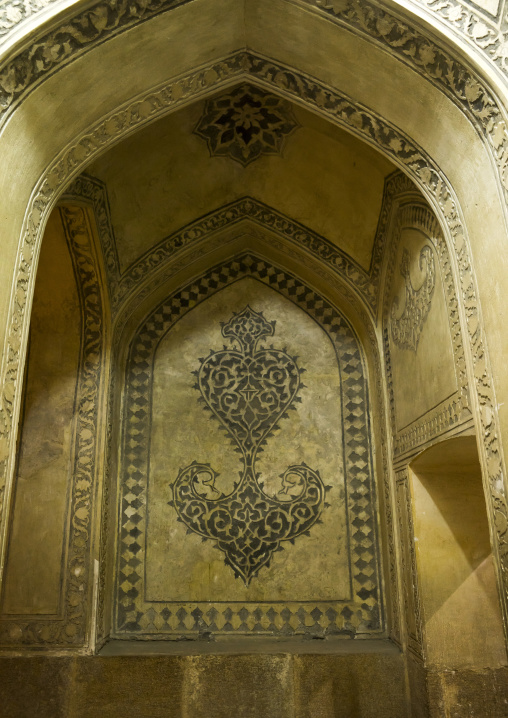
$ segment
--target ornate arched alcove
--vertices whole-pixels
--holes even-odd
[[[117,570],[114,635],[142,637],[254,634],[269,635],[384,635],[385,627],[375,479],[372,461],[371,416],[365,362],[361,346],[346,318],[316,292],[282,269],[249,254],[215,267],[165,300],[146,317],[129,343],[122,422]]]
[[[34,648],[92,652],[111,637],[126,638],[197,638],[229,631],[389,638],[377,663],[363,642],[364,676],[351,653],[335,659],[363,688],[349,695],[350,714],[368,715],[373,705],[386,715],[404,714],[402,664],[408,674],[413,715],[425,715],[435,705],[451,706],[466,681],[487,681],[473,661],[466,672],[450,680],[446,663],[429,663],[414,541],[418,502],[412,493],[411,465],[418,453],[452,435],[476,435],[493,553],[488,596],[495,596],[496,575],[505,614],[506,500],[501,446],[504,433],[502,397],[507,389],[499,317],[504,275],[504,108],[478,71],[450,40],[433,36],[409,11],[360,3],[319,6],[309,2],[232,3],[224,8],[220,32],[212,32],[215,7],[204,1],[134,5],[126,15],[120,7],[71,7],[61,18],[68,24],[34,36],[30,53],[11,57],[4,79],[5,266],[14,272],[12,299],[1,295],[7,347],[2,368],[2,457],[5,470],[2,534],[9,542],[25,521],[17,509],[16,430],[37,255],[50,209],[64,196],[69,228],[79,219],[76,206],[94,214],[88,232],[97,235],[97,263],[103,264],[104,306],[111,302],[111,317],[105,320],[101,390],[108,389],[108,400],[93,400],[99,427],[92,433],[100,457],[85,504],[66,503],[68,527],[87,520],[86,561],[68,585],[78,586],[79,630],[72,634],[73,613],[58,618],[59,624],[30,616],[14,632],[12,616],[2,617],[7,652]],[[276,341],[280,331],[291,345],[310,312],[243,269],[243,278],[219,290],[166,327],[178,294],[214,269],[249,255],[314,294],[350,327],[361,356],[363,379],[369,388],[369,476],[377,481],[377,498],[367,501],[379,530],[375,562],[362,569],[376,573],[378,620],[369,598],[355,585],[350,505],[353,464],[343,464],[331,526],[312,459],[289,456],[297,434],[302,452],[323,460],[314,435],[324,430],[315,417],[332,411],[333,394],[321,404],[316,381],[299,396],[316,410],[307,435],[291,409],[277,430],[267,428],[265,453],[253,456],[238,437],[237,425],[216,410],[209,382],[192,391],[187,383],[199,357],[190,351],[208,337],[213,362],[241,353],[239,339],[222,348],[221,328],[249,307],[269,324],[274,321],[273,351],[261,343],[252,354],[299,358],[286,366],[288,386],[296,381],[296,368],[320,367],[309,347],[319,347],[327,384],[343,399],[347,365],[338,360],[335,375],[325,357],[335,344],[326,322],[313,318],[307,337],[307,360]],[[232,471],[272,477],[265,489],[253,477],[251,490],[287,517],[279,505],[302,499],[302,510],[313,512],[307,500],[312,485],[320,512],[293,545],[272,536],[281,546],[262,566],[252,562],[250,580],[243,580],[237,539],[229,531],[227,545],[213,550],[218,524],[201,545],[191,523],[182,492],[187,485],[196,509],[212,516],[215,501],[232,502]],[[305,704],[336,712],[339,679],[335,670],[330,691],[323,681],[331,666],[324,660],[294,658],[294,644],[279,666],[286,706],[305,715]],[[163,327],[149,351],[149,376],[140,396],[148,407],[143,432],[154,432],[154,444],[139,448],[137,429],[127,437],[142,467],[133,499],[125,483],[132,464],[126,437],[129,429],[129,402],[138,390],[132,375],[136,341],[142,345],[163,313]],[[268,603],[268,593],[288,608],[283,617],[216,606],[224,597],[216,587],[223,580],[242,603]],[[187,685],[197,664],[201,677],[196,695],[209,696],[212,686],[203,652],[187,664],[183,657],[174,673]],[[182,406],[198,428],[202,417],[196,399],[201,397],[227,433],[219,440],[210,428],[187,434]],[[325,592],[332,587],[343,612],[317,601],[308,618],[309,583]],[[329,585],[315,566],[295,578],[297,556],[309,566],[309,545],[333,578]],[[239,663],[253,685],[269,663],[267,657]],[[342,542],[344,565],[327,564],[325,543]],[[165,458],[165,421],[188,457],[168,452]],[[181,564],[172,556],[168,536],[193,549]],[[278,486],[265,457],[287,457]],[[503,676],[504,654],[487,658],[489,676]],[[83,477],[71,470],[61,483],[69,497]],[[200,714],[197,699],[187,696],[181,715]],[[252,413],[253,388],[235,392],[244,398],[243,411]],[[234,469],[226,441],[232,440],[243,458]],[[125,57],[143,51],[125,81]],[[185,361],[179,356],[179,339],[190,349]],[[6,555],[4,587],[10,583],[9,552]],[[347,454],[345,438],[330,455]],[[342,428],[348,421],[343,402],[338,413]],[[30,129],[37,123],[45,128],[34,141]],[[164,400],[168,392],[178,398],[169,410]],[[499,691],[491,697],[496,709],[503,703]],[[342,590],[350,579],[352,602]],[[294,691],[287,676],[298,675]]]

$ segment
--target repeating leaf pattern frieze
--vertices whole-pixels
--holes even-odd
[[[102,1],[66,20],[65,29],[52,32],[35,40],[29,50],[21,53],[7,68],[3,81],[4,98],[1,104],[5,107],[44,76],[72,60],[91,45],[101,42],[126,29],[168,10],[183,4],[189,0],[152,0],[141,2],[130,2],[128,9],[123,3]],[[496,14],[480,9],[479,4],[464,0],[412,0],[417,8],[423,8],[442,22],[479,52],[503,74],[507,72],[508,54],[508,19],[504,0],[500,0]],[[3,0],[0,4],[0,37],[4,36],[28,19],[50,6],[57,4],[59,0]],[[312,5],[327,16],[344,23],[352,22],[357,26],[363,15],[376,7],[357,0],[301,0],[305,4]],[[386,29],[392,19],[397,19],[385,10],[379,9],[383,19],[379,23],[381,30]],[[372,30],[368,23],[364,23],[364,30]]]
[[[18,28],[23,22],[32,18],[43,10],[50,6],[55,5],[62,0],[0,0],[0,38],[3,38],[13,30]]]
[[[495,16],[487,12],[479,11],[478,5],[467,0],[415,0],[418,4],[437,16],[455,32],[468,42],[504,74],[508,71],[508,23],[505,0],[500,0],[498,12]]]

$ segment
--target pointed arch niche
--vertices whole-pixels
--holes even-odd
[[[343,313],[298,278],[249,252],[212,268],[159,303],[138,326],[129,342],[121,423],[117,547],[114,592],[113,636],[126,638],[197,637],[201,635],[385,635],[386,625],[379,539],[379,512],[372,452],[370,397],[364,353],[355,331]]]
[[[94,621],[96,590],[92,577],[98,556],[96,509],[96,497],[102,492],[103,448],[102,414],[105,389],[108,323],[108,300],[92,209],[83,205],[62,203],[49,217],[40,254],[31,315],[28,356],[25,369],[22,419],[18,436],[15,491],[6,565],[1,595],[0,642],[7,647],[52,648],[78,650],[87,642],[94,643]]]

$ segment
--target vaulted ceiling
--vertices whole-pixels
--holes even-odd
[[[120,268],[123,272],[142,255],[170,235],[200,218],[242,198],[248,197],[301,224],[332,242],[365,269],[369,269],[385,179],[396,167],[370,146],[311,112],[250,84],[244,83],[219,93],[205,101],[198,101],[156,122],[117,144],[87,168],[87,173],[104,182],[107,191]]]

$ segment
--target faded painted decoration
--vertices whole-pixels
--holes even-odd
[[[214,270],[171,297],[148,316],[131,340],[126,379],[123,420],[124,440],[121,465],[120,530],[116,585],[115,634],[122,637],[210,633],[287,634],[379,633],[384,627],[377,533],[378,522],[369,430],[369,399],[360,346],[347,323],[334,308],[290,276],[249,255]]]
[[[431,307],[431,303],[435,285],[435,264],[433,251],[431,245],[425,245],[421,250],[419,256],[419,271],[426,270],[421,285],[418,289],[414,289],[411,278],[411,255],[408,249],[404,247],[400,267],[400,273],[405,281],[405,302],[402,313],[398,317],[399,301],[398,296],[394,297],[391,313],[391,334],[394,344],[401,349],[409,349],[416,352],[422,331]]]

